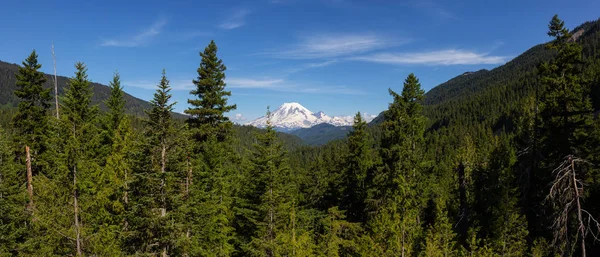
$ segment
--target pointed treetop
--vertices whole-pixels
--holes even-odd
[[[226,84],[224,80],[226,68],[221,59],[217,58],[217,47],[214,41],[211,41],[209,45],[205,48],[204,52],[200,53],[201,59],[200,67],[197,69],[198,75],[197,79],[192,80],[196,88],[189,93],[195,97],[187,102],[192,106],[183,112],[191,116],[188,122],[191,128],[197,131],[194,137],[201,141],[206,140],[208,136],[215,135],[220,141],[224,139],[227,132],[232,125],[225,113],[236,109],[236,105],[227,105],[228,97],[231,96],[231,92],[225,90]]]
[[[18,68],[16,75],[16,83],[17,89],[13,92],[21,100],[18,105],[18,110],[13,117],[12,124],[18,134],[16,138],[18,141],[31,147],[37,151],[41,151],[38,146],[45,136],[46,132],[47,121],[46,112],[49,107],[50,95],[50,89],[44,89],[43,85],[46,81],[43,73],[39,71],[42,65],[38,63],[36,51],[34,49],[31,54],[22,62],[23,66]]]
[[[82,62],[77,62],[75,65],[76,71],[74,77],[70,79],[63,99],[63,113],[68,116],[69,121],[76,123],[85,122],[89,121],[94,118],[98,111],[97,106],[91,106],[91,99],[93,94],[92,89],[90,86],[91,82],[88,80],[87,69],[86,65]]]
[[[570,34],[568,29],[564,27],[564,23],[565,22],[560,19],[559,19],[557,14],[555,14],[551,20],[548,26],[549,30],[547,34],[552,37],[555,37],[558,41],[563,42],[569,39],[570,38]]]
[[[412,73],[408,75],[408,76],[405,80],[403,89],[402,94],[403,97],[406,102],[413,102],[417,101],[419,102],[423,100],[424,96],[424,92],[421,88],[421,85],[417,77]]]
[[[146,111],[149,119],[148,122],[151,133],[162,140],[167,137],[170,129],[172,128],[171,113],[176,102],[169,103],[172,96],[170,93],[171,89],[169,85],[169,81],[166,76],[166,71],[163,69],[161,78],[158,88],[154,94],[154,98],[150,101],[152,108]]]
[[[124,116],[125,108],[125,102],[123,88],[120,81],[120,76],[118,72],[114,72],[113,80],[109,83],[110,93],[109,98],[104,102],[109,109],[108,117],[109,116],[108,124],[110,132],[117,130],[120,123]]]

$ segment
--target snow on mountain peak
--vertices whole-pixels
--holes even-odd
[[[314,113],[309,110],[297,102],[292,102],[288,103],[285,103],[273,111],[271,112],[270,119],[272,126],[279,130],[290,131],[302,128],[308,128],[318,124],[325,123],[331,124],[335,126],[349,126],[353,125],[353,116],[330,117],[321,111]],[[264,116],[246,124],[258,127],[266,127],[268,117]]]
[[[322,111],[320,111],[314,114],[317,118],[325,120],[330,120],[331,118]]]

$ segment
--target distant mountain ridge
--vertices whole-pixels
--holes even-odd
[[[323,145],[331,141],[345,138],[350,131],[352,131],[352,126],[336,126],[326,123],[322,123],[309,128],[304,128],[300,129],[290,132],[291,135],[294,135],[302,139],[306,144],[311,145]]]
[[[20,99],[13,93],[16,88],[16,77],[15,75],[18,71],[18,65],[0,61],[0,106],[16,107]],[[149,102],[125,93],[124,96],[126,102],[125,109],[128,114],[139,116],[145,115],[144,110],[148,109],[151,107]],[[92,104],[98,104],[101,110],[107,109],[103,102],[103,101],[108,98],[110,91],[109,87],[100,83],[92,82],[91,84],[93,93],[92,100]],[[69,80],[69,78],[64,76],[57,76],[59,96],[64,94],[64,91]],[[44,88],[53,88],[54,75],[49,74],[44,74],[47,81],[43,84]],[[181,118],[185,117],[185,115],[173,113],[174,116]],[[158,74],[156,79],[157,85],[160,78]],[[55,107],[51,104],[51,108]]]
[[[269,119],[274,129],[280,131],[290,132],[292,131],[304,128],[309,128],[323,123],[335,126],[351,126],[353,123],[353,116],[338,116],[330,117],[322,111],[314,113],[297,102],[291,102],[283,104],[271,113],[270,117],[263,116],[251,122],[247,123],[247,125],[251,125],[256,127],[263,128],[267,126],[267,122]],[[369,120],[375,117],[364,117]]]

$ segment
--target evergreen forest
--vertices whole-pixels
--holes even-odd
[[[570,31],[556,14],[548,23],[548,42],[535,47],[496,69],[465,73],[424,93],[417,74],[411,74],[389,87],[389,108],[368,124],[358,112],[348,136],[317,146],[306,145],[294,136],[278,132],[269,124],[265,129],[236,125],[226,115],[237,108],[225,83],[227,68],[212,40],[201,53],[193,90],[189,92],[185,114],[175,114],[168,71],[157,74],[154,98],[148,103],[125,94],[118,72],[104,89],[91,82],[85,62],[77,62],[68,81],[43,74],[35,49],[10,75],[0,73],[1,95],[0,118],[0,256],[415,256],[600,256],[600,20],[587,22]]]

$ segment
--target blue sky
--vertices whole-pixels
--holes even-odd
[[[89,79],[106,85],[116,70],[120,73],[126,92],[146,100],[151,99],[164,67],[171,82],[177,112],[188,108],[187,101],[200,60],[198,53],[214,38],[219,48],[218,54],[227,66],[227,88],[233,92],[229,102],[237,104],[238,109],[228,114],[234,121],[245,122],[264,115],[267,104],[274,108],[285,102],[298,102],[314,112],[323,111],[329,115],[351,115],[359,111],[373,115],[385,110],[391,99],[386,89],[401,90],[403,79],[413,71],[426,91],[463,72],[495,68],[536,44],[550,40],[546,34],[548,20],[556,13],[572,28],[585,21],[599,19],[600,1],[429,1],[276,0],[241,1],[4,1],[0,10],[0,60],[19,64],[33,49],[37,50],[45,72],[52,72],[51,44],[54,40],[59,75],[73,76],[75,62],[84,61],[89,69]]]

